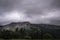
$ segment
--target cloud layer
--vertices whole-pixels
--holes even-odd
[[[60,15],[59,17],[60,13],[60,0],[0,0],[0,24],[6,24],[11,22],[15,22],[28,21],[32,23],[38,23],[51,24],[60,24]]]

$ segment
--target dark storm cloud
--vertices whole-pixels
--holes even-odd
[[[17,6],[18,2],[21,2],[21,0],[0,0],[0,15],[4,13],[5,12],[11,11],[14,10],[14,7]]]
[[[60,8],[60,0],[53,0],[52,6],[56,8]]]
[[[52,8],[56,9],[57,13],[55,12],[58,16],[57,18],[54,18],[50,20],[51,24],[52,24],[60,25],[60,0],[53,0],[52,5],[51,3]],[[52,22],[53,22],[54,23],[52,23]]]
[[[60,0],[0,0],[0,23],[2,24],[9,23],[15,21],[13,22],[18,21],[22,21],[20,20],[24,21],[28,21],[32,23],[49,23],[52,24],[50,23],[56,24],[54,22],[56,21],[57,22],[56,18],[57,19],[60,20],[60,15],[59,17],[60,12],[60,8],[59,10],[60,6]],[[53,21],[53,20],[54,20],[55,21]]]

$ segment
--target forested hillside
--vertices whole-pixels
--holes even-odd
[[[18,23],[13,23],[1,26],[0,27],[0,38],[3,39],[60,39],[60,28],[59,30],[60,26],[53,25],[45,24],[32,24],[28,22],[20,22]]]

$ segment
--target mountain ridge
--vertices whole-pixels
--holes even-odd
[[[12,23],[5,25],[1,25],[0,28],[5,29],[13,29],[19,27],[17,28],[21,28],[22,27],[27,29],[31,27],[31,26],[36,27],[40,27],[41,28],[42,27],[48,29],[60,29],[60,26],[59,25],[55,25],[47,24],[33,24],[29,22],[12,22]]]

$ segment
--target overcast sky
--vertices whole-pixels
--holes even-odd
[[[60,0],[0,0],[0,24],[6,24],[11,22],[15,22],[28,21],[32,23],[38,23],[51,24],[60,24]]]

